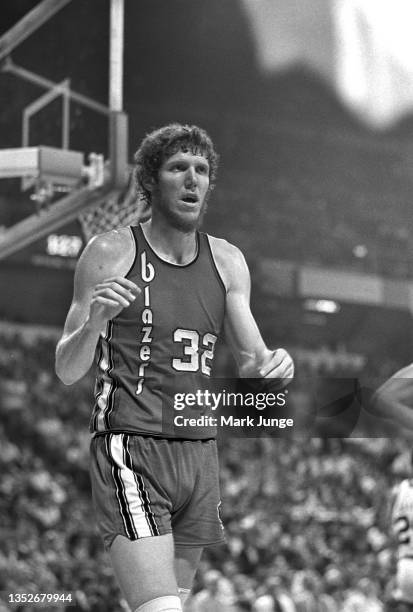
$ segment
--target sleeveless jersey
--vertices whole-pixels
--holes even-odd
[[[198,420],[195,427],[182,418],[179,427],[175,425],[175,416],[184,416],[176,407],[191,396],[191,406],[185,408],[186,416],[200,419],[207,411],[201,401],[194,404],[193,397],[209,387],[215,344],[222,327],[225,308],[225,288],[215,264],[207,235],[197,232],[197,255],[190,264],[178,265],[164,261],[154,252],[144,236],[141,226],[131,227],[136,249],[134,261],[126,277],[138,285],[141,291],[133,303],[108,323],[98,342],[95,359],[97,366],[95,393],[96,400],[89,429],[92,433],[115,432],[126,432],[170,438],[204,439],[216,436],[216,429],[211,422]]]
[[[394,495],[391,516],[392,528],[398,540],[398,558],[413,558],[413,480],[409,479],[405,479],[400,484],[395,487],[393,494]]]

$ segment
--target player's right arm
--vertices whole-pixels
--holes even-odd
[[[92,365],[96,347],[100,333],[105,329],[107,322],[134,301],[140,290],[134,283],[124,277],[133,258],[132,248],[122,231],[118,231],[96,237],[89,242],[79,260],[75,274],[73,299],[66,320],[63,333],[56,350],[56,373],[63,383],[69,385],[83,377]]]
[[[372,412],[383,418],[395,421],[403,428],[410,430],[409,433],[413,434],[413,363],[398,371],[392,376],[382,385],[378,389],[374,394],[368,408]]]

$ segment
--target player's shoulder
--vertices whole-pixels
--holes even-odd
[[[236,246],[224,239],[208,235],[208,237],[215,262],[227,288],[239,280],[249,277],[247,265],[242,251]]]
[[[407,379],[413,379],[413,363],[411,363],[399,370],[394,374],[393,374],[391,378],[394,379],[398,378]],[[407,381],[410,382],[412,381]]]
[[[413,490],[413,483],[412,479],[406,478],[393,485],[391,492],[391,497],[395,499],[395,498],[402,497],[408,493],[411,493]]]
[[[413,491],[413,479],[411,478],[405,478],[399,483],[398,488],[399,492],[401,490],[406,490]]]
[[[123,228],[115,229],[93,237],[86,245],[79,260],[78,265],[77,273],[83,275],[91,276],[97,278],[105,278],[111,275],[118,274],[123,274],[127,272],[133,260],[135,253],[135,248],[134,241],[129,228],[125,227]]]
[[[215,253],[219,256],[234,257],[238,257],[243,255],[240,249],[225,239],[216,237],[209,234],[208,235],[211,247]]]
[[[127,227],[122,227],[124,228],[115,229],[95,236],[90,239],[85,248],[83,254],[91,258],[98,256],[102,256],[110,254],[113,255],[118,251],[122,251],[126,244],[131,241],[130,229]]]

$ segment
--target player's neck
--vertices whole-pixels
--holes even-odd
[[[142,225],[144,235],[151,247],[160,258],[174,264],[183,265],[190,263],[196,256],[197,249],[196,230],[191,230],[187,232],[176,229],[167,224],[158,223],[150,219]]]

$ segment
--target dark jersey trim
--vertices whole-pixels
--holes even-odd
[[[213,270],[214,270],[220,285],[221,285],[225,296],[227,295],[228,291],[223,280],[221,275],[219,271],[213,254],[212,249],[210,242],[210,238],[208,234],[204,233],[201,234],[205,236],[209,254],[212,264]]]
[[[107,405],[104,414],[104,420],[106,427],[110,428],[110,417],[114,409],[115,394],[117,387],[116,381],[112,376],[112,372],[115,367],[114,360],[114,356],[111,343],[113,336],[114,324],[114,320],[109,320],[108,325],[107,334],[105,338],[107,342],[108,352],[108,366],[107,375],[111,381],[111,387],[108,393],[107,401]]]
[[[167,266],[177,269],[181,269],[186,268],[194,264],[198,260],[200,253],[200,246],[199,231],[196,232],[196,240],[197,250],[195,256],[189,263],[185,264],[176,264],[165,260],[160,257],[154,250],[150,244],[147,240],[144,234],[141,224],[138,226],[134,226],[138,231],[142,238],[144,243],[159,262]]]
[[[137,237],[134,231],[134,227],[133,226],[129,226],[128,230],[129,229],[132,235],[135,251],[133,261],[130,267],[125,276],[126,278],[131,273],[134,268],[135,267],[138,256],[138,244]]]
[[[216,441],[216,436],[211,436],[204,438],[181,437],[177,437],[161,435],[157,435],[153,432],[149,433],[143,433],[136,430],[118,429],[111,429],[100,431],[92,432],[92,437],[109,436],[112,434],[123,434],[137,436],[144,438],[153,438],[157,440],[161,440],[187,442],[195,442],[197,441],[204,442],[213,440]]]
[[[102,343],[100,340],[97,347],[96,356],[96,374],[94,390],[94,394],[95,400],[94,407],[92,415],[91,424],[93,430],[97,429],[98,425],[98,402],[103,390],[104,383],[103,382],[103,378],[99,376],[99,365],[103,355],[102,347]]]

